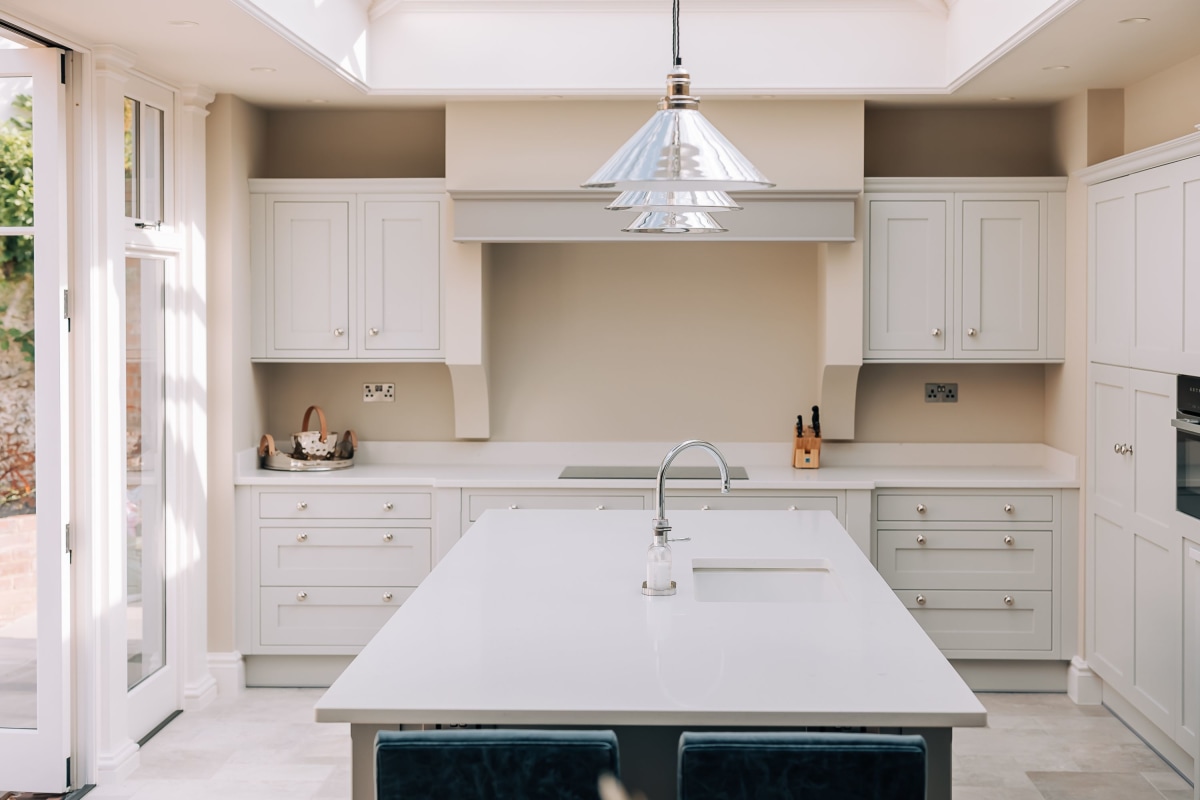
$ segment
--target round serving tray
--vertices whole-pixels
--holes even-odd
[[[294,458],[287,454],[281,453],[265,454],[260,457],[260,466],[265,469],[282,471],[305,472],[318,472],[345,469],[354,466],[354,458],[340,459],[304,460]]]

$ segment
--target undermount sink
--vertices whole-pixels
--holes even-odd
[[[807,603],[832,601],[844,599],[844,593],[828,559],[800,559],[738,558],[717,559],[699,558],[692,561],[693,582],[695,600],[702,602]]]

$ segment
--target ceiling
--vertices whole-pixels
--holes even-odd
[[[670,54],[670,3],[641,0],[52,0],[0,0],[0,15],[79,49],[111,43],[131,52],[139,69],[181,86],[199,85],[267,107],[437,107],[456,99],[623,98],[659,95]],[[681,15],[682,50],[700,95],[732,98],[849,97],[894,104],[1050,103],[1090,88],[1121,88],[1200,53],[1200,2],[1192,0],[684,0]]]

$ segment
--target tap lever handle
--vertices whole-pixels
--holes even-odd
[[[667,541],[670,542],[678,542],[691,541],[691,537],[668,538]]]

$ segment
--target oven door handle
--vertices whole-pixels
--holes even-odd
[[[1176,418],[1171,420],[1171,425],[1187,433],[1200,436],[1200,423],[1193,422]]]

